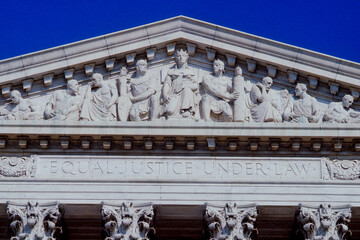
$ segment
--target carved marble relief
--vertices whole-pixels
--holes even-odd
[[[130,82],[130,99],[132,103],[130,110],[130,121],[137,121],[154,120],[159,119],[160,89],[158,89],[159,81],[155,76],[150,76],[147,73],[147,61],[142,59],[136,62],[136,72]]]
[[[307,94],[307,89],[306,85],[302,83],[298,83],[295,88],[295,95],[297,99],[290,98],[283,114],[284,121],[300,123],[315,123],[319,122],[320,118],[320,112],[319,105],[316,99]]]
[[[16,90],[12,90],[10,94],[10,103],[5,105],[1,107],[0,112],[0,119],[13,120],[33,120],[38,118],[36,112],[37,108],[36,107],[31,101],[23,99],[20,92]]]
[[[257,211],[256,206],[238,206],[235,204],[225,204],[225,207],[211,206],[206,206],[205,219],[210,236],[210,240],[238,239],[248,240],[255,239],[258,233],[258,232],[255,226],[256,219],[258,215]]]
[[[55,240],[55,234],[61,233],[62,230],[60,224],[61,214],[59,208],[58,203],[41,204],[32,202],[28,202],[27,204],[19,204],[9,202],[7,208],[7,212],[10,222],[11,240],[37,239],[38,240]]]
[[[307,86],[303,83],[298,83],[295,88],[294,96],[286,89],[281,90],[273,88],[273,80],[270,76],[276,75],[264,76],[258,83],[245,78],[242,74],[242,70],[239,66],[235,68],[233,76],[230,72],[225,73],[225,62],[216,58],[212,63],[212,71],[204,70],[189,64],[189,53],[181,48],[175,52],[175,64],[171,66],[161,66],[149,71],[147,59],[139,59],[136,63],[136,69],[123,66],[117,76],[104,79],[102,74],[93,69],[90,83],[86,86],[80,86],[76,79],[69,78],[66,90],[56,90],[47,96],[46,104],[37,104],[31,99],[23,99],[19,91],[15,90],[11,92],[9,102],[0,107],[0,119],[9,120],[41,120],[82,121],[137,121],[176,120],[231,122],[263,122],[318,123],[325,122],[334,123],[360,123],[360,113],[350,108],[354,101],[352,95],[345,95],[341,102],[321,103],[307,92]]]
[[[188,66],[189,54],[185,51],[181,50],[176,52],[176,64],[172,67],[169,70],[165,80],[162,92],[164,107],[162,113],[166,118],[183,118],[192,119],[196,121],[200,120],[199,106],[201,98],[199,91],[199,83],[197,80],[194,69]]]
[[[44,112],[44,119],[61,120],[68,120],[77,121],[80,117],[80,113],[82,105],[82,97],[79,93],[79,85],[77,81],[72,79],[67,82],[67,90],[59,90],[54,92],[49,102],[46,104]]]
[[[342,102],[331,102],[328,107],[325,113],[323,118],[324,122],[348,123],[359,123],[360,121],[360,113],[356,112],[352,109],[350,107],[353,103],[354,102],[354,98],[350,95],[346,95],[342,98]]]
[[[148,240],[148,236],[151,231],[155,232],[154,228],[152,227],[154,214],[152,205],[135,206],[131,203],[124,203],[120,206],[108,205],[103,205],[101,213],[103,218],[104,224],[104,229],[107,236],[104,240],[118,240],[122,239],[129,240],[141,239]]]
[[[29,177],[33,177],[35,176],[36,166],[36,156],[25,157],[7,156],[3,156],[0,160],[0,176],[3,177],[20,177],[24,176]]]
[[[351,217],[351,211],[350,206],[345,206],[334,208],[327,204],[321,204],[319,208],[300,206],[296,214],[296,217],[298,225],[298,229],[297,234],[302,235],[304,239],[311,240],[344,240],[348,239],[351,235],[348,225],[350,221]]]
[[[233,84],[231,80],[224,77],[223,75],[225,66],[223,61],[216,59],[213,64],[213,74],[209,74],[203,78],[202,85],[204,90],[204,94],[202,96],[201,102],[203,118],[206,121],[210,121],[211,113],[217,115],[221,116],[222,121],[233,121],[233,110],[229,102],[235,100],[239,97],[240,93],[233,90]]]
[[[360,178],[360,164],[359,160],[342,160],[334,159],[336,160],[331,160],[327,158],[322,159],[324,170],[326,171],[322,174],[324,175],[323,179],[342,180],[359,180]]]
[[[116,102],[118,98],[117,88],[115,82],[111,81],[104,81],[103,76],[99,73],[94,73],[92,76],[92,82],[90,82],[86,90],[82,107],[80,115],[80,120],[91,121],[114,121],[117,119],[116,108]]]

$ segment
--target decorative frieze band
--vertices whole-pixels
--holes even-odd
[[[360,145],[358,137],[345,139],[336,137],[329,140],[329,137],[311,138],[286,138],[288,136],[276,135],[275,130],[269,128],[269,131],[275,132],[274,137],[264,138],[249,136],[252,132],[250,127],[247,133],[245,128],[241,129],[246,133],[236,137],[232,134],[213,136],[214,129],[209,132],[205,132],[203,128],[198,131],[193,127],[184,130],[182,134],[168,134],[171,132],[167,126],[167,131],[156,132],[155,128],[130,128],[125,131],[120,131],[118,127],[111,128],[110,126],[106,126],[106,130],[102,127],[98,125],[90,125],[86,135],[81,129],[71,126],[67,131],[72,133],[67,136],[55,131],[50,131],[52,127],[48,127],[49,131],[44,131],[44,135],[38,134],[35,126],[33,130],[29,125],[29,133],[16,136],[11,133],[11,139],[5,135],[0,135],[0,148],[5,149],[30,149],[43,152],[63,149],[70,152],[77,149],[104,151],[144,149],[149,150],[188,150],[227,151],[282,152],[301,152],[305,153],[310,151],[322,156],[327,155],[331,152],[341,153],[350,152],[354,154],[360,150]],[[179,133],[182,131],[174,126],[172,129]],[[98,135],[98,130],[103,131],[104,135]],[[149,134],[149,131],[153,131],[153,135]],[[225,131],[219,131],[222,135]],[[61,131],[68,127],[64,126]],[[239,132],[235,127],[233,130]],[[60,130],[58,126],[53,126]],[[187,131],[188,136],[184,135]],[[46,126],[42,128],[45,130]]]
[[[360,112],[356,111],[351,108],[357,95],[354,88],[342,97],[342,101],[334,101],[327,104],[322,103],[308,93],[308,88],[316,90],[318,83],[318,77],[308,76],[308,84],[297,82],[298,73],[293,71],[287,71],[289,81],[296,84],[294,94],[290,93],[288,89],[277,90],[273,87],[274,79],[278,74],[278,67],[266,64],[267,74],[259,81],[255,83],[242,74],[242,69],[238,64],[236,55],[226,53],[224,57],[229,67],[235,68],[233,76],[225,75],[225,61],[220,59],[215,59],[215,51],[207,50],[208,57],[212,62],[212,72],[207,72],[189,65],[190,56],[196,55],[196,45],[186,42],[187,50],[182,49],[178,50],[175,43],[168,44],[166,49],[169,56],[175,54],[175,64],[159,69],[157,73],[149,73],[148,62],[154,59],[156,48],[147,49],[146,58],[136,59],[136,52],[125,54],[125,61],[127,66],[122,66],[121,70],[117,69],[119,73],[109,79],[97,70],[95,63],[89,63],[84,65],[85,76],[91,77],[83,81],[74,80],[75,68],[64,69],[64,77],[67,82],[67,89],[54,90],[46,99],[24,99],[18,89],[10,92],[10,102],[0,106],[0,119],[9,120],[93,121],[98,122],[121,121],[160,121],[180,120],[224,122],[279,123],[360,123]],[[331,81],[327,83],[330,87],[329,93],[337,95],[340,89],[339,82]],[[31,91],[34,79],[27,79],[22,81],[23,91],[27,93]],[[54,78],[54,73],[46,73],[43,77],[44,86],[51,86]],[[115,58],[105,60],[107,71],[113,71],[115,63]],[[247,59],[248,72],[254,72],[256,67],[256,61]],[[8,94],[10,89],[4,85],[2,89],[4,95]],[[136,71],[129,73],[134,69],[130,66],[136,63]],[[86,81],[88,85],[81,85]]]

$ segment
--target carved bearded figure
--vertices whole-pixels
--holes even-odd
[[[249,106],[251,113],[252,119],[256,122],[282,122],[281,106],[280,99],[279,101],[280,96],[274,91],[271,88],[273,81],[271,77],[265,77],[262,79],[262,83],[258,83],[251,88],[250,95],[250,101]]]
[[[354,102],[354,98],[350,95],[346,95],[342,98],[342,102],[331,102],[326,110],[323,118],[324,122],[328,122],[333,123],[333,122],[342,123],[359,123],[360,121],[360,113],[356,112],[352,109],[350,107],[353,103]]]
[[[223,76],[224,70],[224,63],[218,59],[213,62],[213,74],[206,75],[203,79],[202,84],[204,88],[204,94],[201,102],[203,118],[206,121],[210,121],[211,112],[217,115],[223,115],[223,121],[233,121],[233,114],[232,109],[229,103],[230,101],[238,98],[240,94],[236,92],[232,93],[232,83],[231,79],[228,79]]]
[[[130,82],[130,98],[132,105],[130,111],[130,120],[135,121],[154,120],[158,118],[159,112],[158,113],[159,105],[159,98],[155,94],[157,93],[156,89],[157,81],[156,77],[150,76],[147,73],[147,60],[139,60],[136,64],[136,70],[135,77],[132,78]]]
[[[298,98],[294,100],[292,98],[288,103],[285,109],[283,116],[284,120],[289,122],[304,123],[317,123],[320,119],[320,114],[319,105],[316,99],[307,94],[307,89],[306,85],[302,83],[298,83],[295,88],[295,96]]]
[[[79,85],[77,80],[72,79],[67,82],[67,90],[59,90],[54,92],[49,102],[45,105],[44,118],[46,119],[59,120],[63,120],[78,121],[80,116],[80,112],[82,103],[82,99],[79,93]]]
[[[10,103],[0,110],[0,114],[2,119],[11,120],[32,120],[36,118],[36,109],[35,105],[32,104],[31,101],[23,99],[20,92],[16,90],[12,90],[10,94]]]
[[[84,100],[80,116],[80,120],[95,121],[116,121],[117,117],[116,112],[116,102],[118,98],[117,88],[115,82],[104,82],[102,74],[96,73],[92,75],[93,82],[89,83],[89,85],[86,91]]]
[[[187,118],[189,117],[199,121],[198,111],[200,99],[199,90],[199,85],[195,78],[195,74],[193,69],[188,66],[188,60],[189,56],[186,51],[181,50],[176,52],[176,65],[169,69],[167,76],[164,82],[163,90],[162,92],[165,105],[163,112],[166,117],[180,117]]]

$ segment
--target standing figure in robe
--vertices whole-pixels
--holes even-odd
[[[229,102],[238,98],[240,93],[233,92],[231,79],[226,78],[223,76],[224,70],[224,63],[218,59],[213,62],[213,74],[209,74],[204,77],[202,83],[204,90],[204,95],[202,96],[201,107],[204,121],[210,121],[211,112],[218,115],[222,115],[222,119],[225,121],[233,121],[233,112],[232,108],[229,103]]]
[[[94,73],[92,76],[93,82],[89,83],[87,90],[86,90],[81,112],[80,117],[81,120],[92,121],[117,121],[116,108],[116,104],[118,96],[116,85],[114,81],[104,82],[103,77],[100,73]]]
[[[156,88],[157,82],[157,78],[153,76],[149,76],[147,73],[147,61],[142,59],[136,62],[136,70],[135,77],[131,78],[130,85],[130,98],[132,105],[130,111],[130,121],[137,121],[154,120],[158,118],[159,112],[159,97],[155,94],[157,93]]]
[[[162,92],[163,99],[165,106],[163,113],[167,118],[175,117],[190,118],[195,120],[199,120],[199,103],[201,98],[199,94],[199,84],[196,80],[194,70],[188,66],[188,60],[189,56],[187,52],[182,50],[176,52],[176,65],[169,69],[164,84]]]
[[[306,85],[302,83],[298,83],[295,88],[295,96],[299,99],[291,99],[285,109],[283,116],[284,120],[289,122],[304,123],[317,123],[320,119],[320,112],[319,105],[316,99],[307,94],[307,89]]]
[[[45,119],[58,120],[63,120],[78,121],[80,117],[80,113],[82,102],[82,98],[79,93],[79,85],[77,80],[72,79],[67,82],[67,90],[58,90],[54,92],[49,102],[45,105],[44,117]]]
[[[324,122],[335,123],[359,123],[360,121],[360,113],[356,112],[352,109],[349,107],[353,104],[354,100],[353,96],[349,95],[345,95],[342,99],[342,101],[340,102],[331,102],[328,107],[324,114],[323,119]]]
[[[36,117],[36,109],[35,105],[32,104],[30,100],[26,100],[21,97],[21,93],[17,90],[13,90],[10,94],[10,104],[6,105],[4,108],[0,109],[0,113],[1,119],[12,120],[34,120]]]
[[[279,99],[279,95],[277,95],[275,91],[271,89],[273,82],[272,78],[267,76],[263,78],[261,83],[257,83],[257,84],[253,86],[250,92],[250,102],[249,106],[252,118],[256,122],[282,122],[281,104]]]

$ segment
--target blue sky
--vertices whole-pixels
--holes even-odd
[[[0,0],[0,20],[1,24],[0,33],[1,40],[0,49],[0,59],[8,58],[89,38],[181,15],[190,17],[242,31],[319,52],[353,61],[360,62],[360,0],[286,0],[271,1],[267,0],[232,1],[212,0],[205,1],[195,0],[169,1],[149,0],[131,0],[125,1],[93,0]]]

